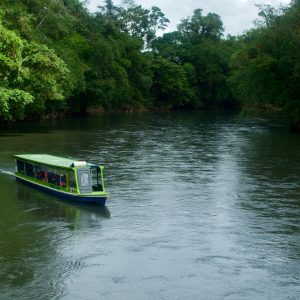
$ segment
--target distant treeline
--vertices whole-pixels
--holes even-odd
[[[124,0],[122,6],[115,6],[111,0],[106,0],[96,13],[90,13],[83,2],[78,0],[1,0],[0,7],[0,120],[12,120],[40,118],[46,115],[54,116],[66,113],[84,113],[90,109],[107,111],[118,110],[126,111],[152,109],[189,109],[194,110],[202,108],[273,107],[285,110],[289,114],[293,127],[299,127],[300,117],[300,0],[293,0],[289,6],[275,9],[268,5],[259,6],[260,12],[254,28],[240,36],[223,36],[224,28],[221,19],[217,14],[211,13],[204,15],[202,9],[196,9],[191,17],[182,20],[175,31],[158,36],[158,32],[166,28],[169,21],[159,7],[146,9],[131,0]]]

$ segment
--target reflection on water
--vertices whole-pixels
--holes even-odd
[[[299,277],[300,257],[300,137],[289,132],[284,119],[272,116],[248,116],[242,119],[238,115],[209,113],[108,114],[95,118],[53,121],[37,125],[28,123],[0,131],[0,171],[13,172],[12,153],[45,153],[86,160],[105,165],[106,186],[111,195],[105,208],[94,206],[83,206],[63,201],[16,182],[13,177],[0,172],[0,295],[5,299],[243,299],[300,299]]]
[[[76,231],[88,231],[95,226],[99,228],[101,220],[110,218],[110,213],[108,207],[76,205],[49,196],[15,181],[13,177],[0,174],[0,180],[4,187],[5,198],[1,198],[0,219],[0,261],[1,265],[0,274],[0,287],[5,288],[0,299],[7,299],[17,297],[24,299],[24,294],[33,299],[57,296],[61,294],[64,288],[63,277],[81,268],[81,262],[74,256],[68,256],[68,248],[76,236]],[[12,294],[10,291],[11,287],[24,288],[19,291],[14,289]],[[38,286],[42,287],[41,291],[36,290]]]
[[[31,187],[28,187],[22,184],[23,183],[16,182],[16,196],[18,203],[23,209],[24,213],[29,213],[33,212],[37,215],[39,215],[44,218],[54,217],[55,218],[62,219],[69,224],[69,228],[75,230],[80,227],[85,226],[89,227],[92,225],[90,220],[93,216],[97,216],[97,218],[110,218],[110,210],[106,207],[101,207],[95,204],[90,205],[82,203],[75,203],[71,201],[50,196],[42,192],[36,191]],[[27,200],[30,199],[30,202]]]

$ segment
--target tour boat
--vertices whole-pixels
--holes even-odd
[[[27,154],[23,155],[14,155],[15,161],[15,177],[20,181],[42,190],[63,198],[88,203],[96,203],[104,206],[108,195],[105,190],[103,173],[104,167],[96,164],[88,163],[84,161],[75,161],[70,159],[44,154]]]

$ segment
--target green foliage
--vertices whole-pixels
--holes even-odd
[[[32,95],[22,90],[16,89],[8,89],[0,86],[0,115],[4,120],[9,121],[15,120],[18,119],[23,119],[24,117],[25,107],[29,104],[33,102],[34,98]]]
[[[217,41],[209,39],[205,39],[199,44],[193,47],[191,61],[196,68],[197,78],[197,84],[201,98],[206,107],[222,107],[226,106],[226,103],[232,99],[226,82],[229,71],[228,61],[229,57],[228,49],[223,41]]]
[[[151,45],[156,38],[157,30],[164,30],[169,22],[169,21],[165,16],[161,9],[155,6],[151,7],[151,9],[144,9],[141,5],[137,5],[134,0],[123,0],[122,6],[118,7],[114,6],[111,0],[105,1],[105,5],[100,7],[102,12],[102,16],[108,20],[114,23],[118,29],[122,32],[130,35],[135,38],[141,39],[145,44],[145,48],[149,49]]]
[[[28,69],[22,65],[22,52],[24,48],[24,43],[15,33],[7,29],[2,25],[0,23],[0,117],[5,120],[23,119],[25,106],[32,102],[34,98],[31,94],[24,91],[16,87],[22,84],[25,79],[29,77]]]
[[[292,122],[300,122],[300,93],[299,89],[300,83],[300,38],[299,24],[300,14],[300,1],[293,1],[290,7],[280,9],[276,10],[269,6],[261,6],[259,16],[263,19],[257,22],[257,28],[242,36],[240,42],[241,48],[232,56],[231,63],[231,75],[228,80],[236,97],[239,98],[242,103],[260,106],[271,105],[283,108],[289,113]]]
[[[98,13],[90,15],[79,0],[52,1],[40,0],[15,1],[13,5],[7,0],[0,5],[5,8],[4,20],[7,27],[19,33],[22,43],[21,62],[17,78],[18,84],[13,87],[29,92],[35,99],[26,109],[28,115],[35,115],[54,110],[58,107],[68,107],[73,112],[85,112],[89,106],[97,106],[108,110],[121,109],[128,110],[155,105],[168,106],[172,108],[196,108],[206,106],[222,105],[228,95],[225,77],[227,70],[226,60],[228,56],[224,54],[222,40],[223,25],[218,15],[212,14],[203,17],[201,9],[196,10],[191,18],[182,21],[179,31],[169,33],[162,37],[157,37],[157,32],[165,29],[169,21],[158,7],[154,6],[147,10],[132,0],[124,0],[122,6],[116,6],[111,0],[106,0]],[[8,82],[13,82],[11,77]]]
[[[223,28],[219,15],[209,13],[207,16],[202,16],[202,9],[196,9],[192,17],[182,20],[178,27],[178,31],[166,34],[162,37],[157,39],[153,44],[153,51],[158,55],[173,62],[180,66],[189,66],[187,73],[189,77],[188,83],[190,87],[198,97],[193,102],[193,107],[200,107],[204,105],[206,107],[224,107],[232,105],[232,96],[227,83],[227,79],[229,72],[229,60],[232,46],[221,39]]]
[[[36,100],[31,108],[33,112],[44,111],[47,101],[56,100],[60,101],[64,100],[67,87],[66,86],[66,80],[68,77],[69,71],[64,61],[59,58],[54,51],[50,49],[45,45],[41,45],[34,42],[31,42],[24,47],[23,56],[23,63],[24,67],[28,68],[30,73],[22,85],[27,90],[31,91]]]
[[[14,84],[16,81],[20,80],[19,74],[22,73],[21,67],[22,61],[22,53],[24,45],[21,39],[13,32],[7,29],[2,25],[0,23],[0,74],[1,84],[4,85]]]
[[[182,20],[178,26],[178,30],[183,33],[184,36],[188,37],[191,41],[195,41],[197,43],[199,39],[208,38],[214,38],[219,39],[222,35],[224,30],[222,22],[220,18],[217,14],[211,13],[207,14],[207,16],[202,16],[202,9],[195,9],[193,16]]]
[[[255,28],[238,37],[228,36],[225,40],[223,36],[224,29],[221,19],[217,14],[210,13],[203,15],[203,9],[196,9],[192,16],[181,21],[177,31],[167,33],[159,37],[158,33],[165,29],[169,21],[161,10],[156,6],[146,9],[136,4],[134,0],[123,0],[122,6],[117,6],[110,0],[106,0],[95,14],[89,13],[85,6],[85,1],[75,0],[1,0],[0,5],[0,120],[15,120],[55,112],[60,109],[75,113],[84,113],[89,107],[93,106],[107,110],[127,110],[158,107],[177,109],[187,109],[236,107],[236,105],[277,106],[286,110],[294,124],[300,124],[300,35],[299,25],[300,15],[300,0],[292,0],[290,6],[275,9],[269,5],[260,5],[259,18]]]
[[[184,67],[171,62],[165,59],[155,59],[152,66],[154,78],[152,88],[152,94],[154,95],[156,103],[161,106],[173,108],[181,108],[193,103],[196,102],[196,95],[194,90],[190,86],[188,80],[188,76],[192,77],[193,75],[192,66],[188,66]]]
[[[32,111],[43,111],[45,107],[45,103],[50,100],[63,100],[64,98],[66,77],[69,72],[65,63],[56,55],[54,51],[49,49],[46,45],[41,45],[34,42],[29,43],[18,36],[17,34],[0,24],[0,74],[1,84],[0,82],[1,96],[0,100],[1,106],[0,115],[4,120],[23,119],[25,108],[31,108]]]

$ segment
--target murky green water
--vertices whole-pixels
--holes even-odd
[[[13,171],[12,153],[45,153],[92,161],[106,165],[106,186],[111,195],[106,207],[82,207],[65,202],[16,182],[13,177],[0,172],[0,299],[211,299],[300,299],[300,136],[290,133],[285,119],[271,117],[254,117],[240,118],[236,115],[206,113],[138,114],[101,116],[97,118],[68,120],[39,124],[23,124],[20,128],[0,129],[0,171]]]

